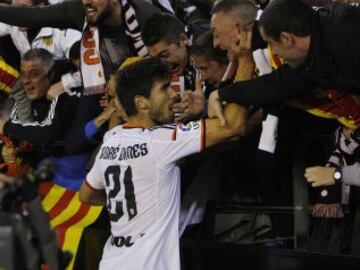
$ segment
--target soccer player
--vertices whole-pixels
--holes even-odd
[[[116,269],[121,268],[129,270],[141,269],[172,270],[180,269],[178,224],[180,207],[180,172],[176,162],[185,156],[202,151],[203,149],[240,134],[244,131],[246,120],[246,109],[236,104],[228,104],[224,110],[227,125],[221,127],[219,119],[210,119],[195,121],[180,125],[172,124],[174,117],[171,105],[177,94],[170,86],[168,67],[155,58],[149,58],[131,65],[120,71],[117,76],[117,94],[128,116],[128,123],[114,128],[106,134],[94,164],[80,190],[80,201],[92,204],[106,204],[110,215],[112,234],[105,245],[100,269]],[[196,91],[201,91],[200,81],[198,82]]]

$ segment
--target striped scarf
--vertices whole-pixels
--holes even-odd
[[[312,214],[314,217],[335,218],[343,218],[344,216],[343,210],[341,205],[345,205],[349,203],[350,190],[350,186],[342,183],[337,183],[337,184],[330,186],[318,188],[316,190],[316,196],[317,194],[316,202],[318,202],[314,205]],[[343,128],[339,127],[335,133],[335,149],[329,159],[326,165],[328,167],[334,167],[351,165],[354,161],[352,158],[358,149],[359,143],[350,137],[351,138],[347,139],[342,132]]]

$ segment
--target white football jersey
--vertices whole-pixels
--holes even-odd
[[[183,125],[164,125],[146,129],[121,126],[116,127],[106,134],[93,167],[87,176],[87,185],[94,190],[106,190],[108,209],[110,215],[112,235],[105,245],[100,269],[151,270],[180,270],[179,245],[179,234],[178,230],[180,206],[180,171],[176,163],[180,159],[193,153],[200,152],[204,146],[204,121],[200,120]]]

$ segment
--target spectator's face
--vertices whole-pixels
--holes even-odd
[[[232,55],[233,53],[231,49],[235,47],[236,43],[238,42],[239,30],[239,26],[236,22],[231,15],[222,12],[218,12],[212,16],[211,21],[211,29],[213,36],[213,46],[220,49],[227,50],[229,55]]]
[[[150,94],[149,101],[149,115],[152,120],[157,124],[162,124],[169,123],[173,122],[174,118],[174,114],[170,107],[172,100],[177,97],[176,91],[172,89],[170,85],[170,81],[162,79],[163,80],[156,80]]]
[[[275,40],[266,34],[262,27],[260,27],[260,33],[264,41],[268,43],[271,48],[273,54],[278,56],[285,60],[290,67],[295,68],[300,67],[304,62],[308,52],[309,47],[308,45],[304,45],[303,38],[296,37],[296,36],[290,33],[284,32],[281,33],[279,41]]]
[[[202,82],[206,82],[212,86],[217,87],[218,87],[226,70],[226,66],[222,65],[215,61],[207,59],[205,56],[201,55],[193,55],[192,57],[194,66],[200,73]]]
[[[38,59],[27,61],[21,61],[21,81],[25,91],[26,95],[29,100],[35,100],[46,96],[46,94],[51,85],[51,80],[49,76],[49,70],[46,66],[42,61]]]
[[[93,25],[97,25],[110,15],[112,11],[113,6],[112,8],[111,1],[113,0],[82,0],[83,5],[85,10],[86,17],[88,24]]]
[[[188,41],[185,34],[179,39],[179,42],[175,43],[170,43],[163,41],[161,41],[153,45],[148,47],[149,54],[153,57],[159,57],[162,62],[169,66],[170,72],[174,75],[182,75],[187,64],[189,59],[187,48],[187,43]]]

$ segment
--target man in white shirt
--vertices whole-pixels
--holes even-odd
[[[127,124],[115,127],[105,135],[103,144],[100,149],[95,162],[80,190],[80,200],[87,203],[107,205],[110,215],[112,235],[105,245],[100,269],[116,269],[120,266],[128,270],[142,269],[180,270],[179,245],[180,175],[177,160],[242,133],[245,129],[246,117],[246,108],[233,104],[227,105],[225,109],[226,125],[222,127],[218,119],[210,119],[195,121],[180,125],[172,124],[174,116],[171,106],[177,95],[170,85],[168,68],[157,59],[148,58],[125,68],[117,74],[117,94],[128,116]],[[202,91],[198,81],[196,91]]]

